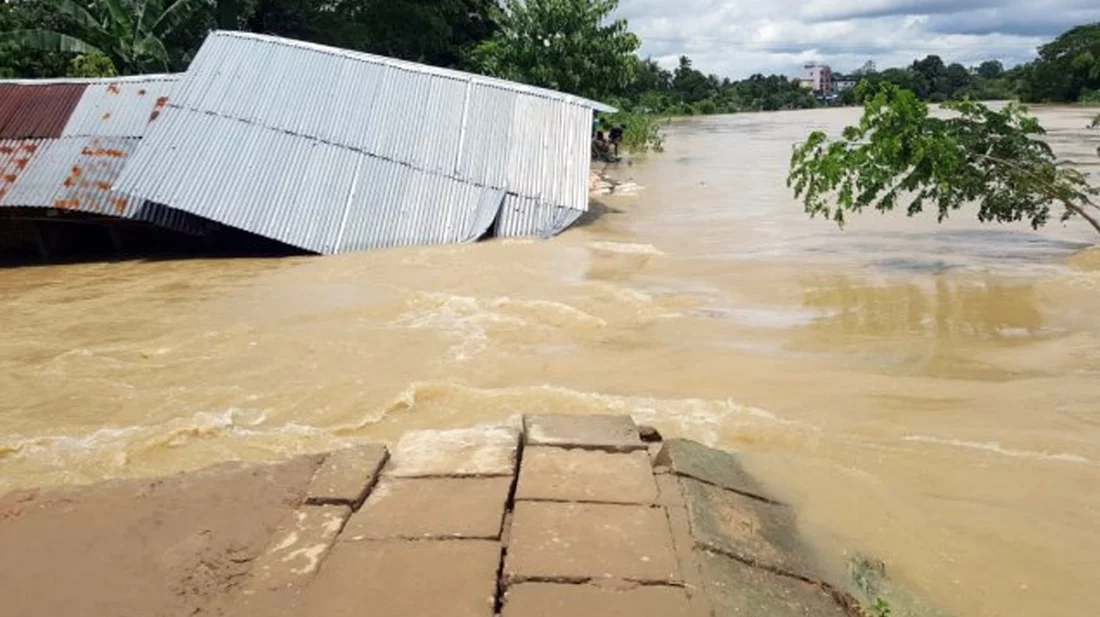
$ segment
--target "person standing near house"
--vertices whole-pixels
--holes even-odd
[[[625,125],[620,124],[611,128],[609,135],[609,140],[613,150],[614,155],[617,159],[619,155],[619,146],[624,136],[625,130]]]

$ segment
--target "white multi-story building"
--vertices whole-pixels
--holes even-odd
[[[803,66],[802,84],[819,94],[828,94],[831,90],[831,70],[828,65],[815,63],[808,63]]]

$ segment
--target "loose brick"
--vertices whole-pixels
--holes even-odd
[[[364,446],[337,451],[329,454],[313,478],[307,490],[307,503],[347,505],[355,509],[362,503],[377,477],[379,471],[387,459],[387,450],[383,445],[369,444]]]
[[[512,479],[508,477],[486,478],[419,478],[415,479],[383,478],[360,510],[351,517],[341,537],[342,540],[405,538],[412,539],[435,538],[468,538],[499,539],[504,512]]]
[[[520,433],[514,428],[502,426],[483,429],[465,429],[442,431],[413,431],[406,434],[395,447],[390,462],[385,471],[386,475],[397,477],[464,476],[514,476]]]
[[[639,437],[638,430],[632,419],[625,415],[587,415],[543,414],[527,416],[525,420],[526,443],[530,445],[541,445],[622,451],[644,450],[646,445]]]
[[[657,500],[657,488],[646,453],[641,451],[623,453],[540,447],[530,447],[525,451],[515,498],[525,500],[544,500],[650,504]]]
[[[673,548],[667,519],[663,509],[631,505],[589,504],[520,501],[516,503],[510,536],[509,550],[505,565],[505,573],[510,581],[614,579],[649,582],[679,582],[681,578]]]

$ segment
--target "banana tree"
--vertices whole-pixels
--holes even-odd
[[[166,8],[164,0],[42,0],[45,5],[69,19],[74,28],[68,33],[44,29],[23,29],[0,33],[0,46],[8,44],[35,51],[107,56],[120,74],[131,74],[154,70],[169,70],[170,59],[163,41],[197,8],[203,4],[203,0],[173,0]]]

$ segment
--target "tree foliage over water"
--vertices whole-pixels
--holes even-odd
[[[951,212],[971,203],[977,204],[980,221],[1007,222],[1025,220],[1036,229],[1050,221],[1052,207],[1062,209],[1055,214],[1063,221],[1080,215],[1100,234],[1100,207],[1093,201],[1100,191],[1090,186],[1083,174],[1058,162],[1049,145],[1040,139],[1045,130],[1017,103],[996,111],[973,101],[952,101],[943,106],[953,113],[948,117],[934,117],[914,92],[886,83],[868,94],[862,119],[857,126],[846,127],[840,140],[830,141],[823,131],[815,131],[793,150],[788,183],[811,216],[824,216],[843,226],[847,216],[869,207],[884,213],[902,205],[910,217],[929,207],[934,208],[941,223]]]

